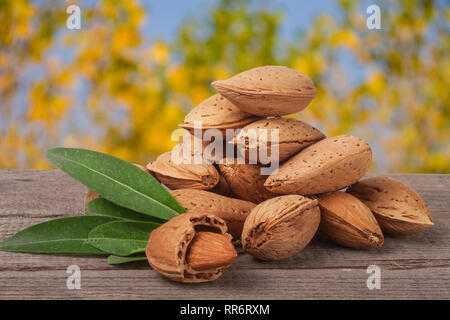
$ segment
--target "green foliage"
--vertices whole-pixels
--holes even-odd
[[[114,221],[115,218],[95,216],[79,216],[75,217],[60,218],[38,224],[30,227],[19,232],[0,243],[0,250],[14,252],[47,253],[70,253],[93,254],[104,254],[104,252],[90,245],[86,242],[91,231],[100,225]]]
[[[130,163],[115,157],[94,151],[82,149],[64,148],[55,148],[47,151],[47,156],[51,162],[104,198],[116,204],[144,214],[167,220],[185,211],[165,188],[155,179],[151,175],[134,165]]]
[[[109,223],[103,224],[98,226],[91,231],[88,238],[87,243],[94,247],[99,249],[104,252],[119,256],[126,256],[140,252],[144,252],[150,235],[151,231],[161,225],[157,223],[146,222],[114,221]]]
[[[124,207],[119,206],[103,198],[92,199],[88,204],[86,214],[91,215],[100,215],[109,216],[118,219],[132,221],[143,222],[147,222],[164,223],[165,220],[156,218],[152,216],[140,213]]]

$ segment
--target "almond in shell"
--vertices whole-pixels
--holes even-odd
[[[192,132],[197,126],[195,122],[201,122],[201,126],[203,130],[210,129],[218,129],[220,130],[240,128],[258,119],[258,117],[243,111],[219,94],[217,94],[210,97],[202,102],[187,114],[180,126]]]
[[[225,80],[213,81],[212,86],[235,105],[245,112],[259,116],[277,116],[286,115],[298,112],[306,108],[316,94],[316,89],[311,79],[298,71],[284,66],[264,66],[255,68],[245,71]]]
[[[432,220],[431,214],[424,200],[410,187],[401,181],[388,177],[377,176],[369,178],[358,182],[347,189],[347,192],[358,198],[368,206],[373,213],[384,232],[393,235],[407,235],[419,233],[430,227],[434,224]]]
[[[178,215],[151,232],[149,240],[146,248],[146,254],[149,263],[152,268],[164,276],[175,281],[195,283],[215,280],[222,275],[225,269],[230,266],[237,256],[235,249],[231,242],[231,235],[226,233],[227,229],[225,222],[220,218],[210,214],[200,213],[187,213]]]
[[[251,210],[256,206],[254,203],[247,201],[222,196],[208,191],[191,189],[179,189],[170,191],[171,195],[189,212],[200,212],[209,214],[213,214],[223,219],[226,223],[228,228],[228,232],[232,235],[234,239],[240,239],[244,223]]]
[[[382,246],[384,239],[381,229],[369,208],[355,197],[345,192],[338,191],[331,193],[325,194],[318,197],[321,215],[320,231],[327,235],[330,239],[339,244],[347,247],[364,249],[375,248]]]
[[[186,159],[180,156],[180,163],[175,163],[172,158],[172,152],[168,152],[161,154],[154,162],[147,164],[147,169],[154,174],[157,180],[169,188],[172,189],[188,188],[205,190],[213,188],[219,182],[219,174],[215,167],[201,158],[201,163],[195,164],[193,159]]]
[[[224,176],[235,197],[255,203],[259,203],[265,200],[278,196],[271,192],[264,187],[264,183],[267,178],[267,175],[261,175],[261,166],[257,164],[250,164],[246,163],[242,164],[237,163],[237,160],[228,158],[219,164],[221,174]]]
[[[310,242],[317,230],[320,222],[320,211],[318,205],[318,201],[297,195],[286,195],[267,200],[261,203],[254,208],[247,218],[245,222],[242,234],[242,244],[244,249],[250,254],[262,260],[277,260],[287,258],[298,253]]]
[[[330,137],[320,141],[313,145],[301,151],[281,165],[278,171],[270,175],[264,184],[268,190],[275,193],[284,194],[294,194],[309,195],[335,191],[341,189],[354,183],[364,176],[371,164],[372,160],[372,154],[370,146],[362,139],[349,135],[339,135],[341,136]]]
[[[260,151],[266,151],[262,148],[267,148],[266,154],[269,159],[272,155],[271,152],[272,148],[278,149],[278,161],[282,162],[289,158],[303,149],[325,138],[325,135],[317,129],[302,121],[290,118],[275,117],[259,120],[249,124],[242,128],[239,133],[235,136],[233,142],[245,151],[246,159],[250,159],[251,149],[258,158]]]

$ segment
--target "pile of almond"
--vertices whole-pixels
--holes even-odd
[[[306,108],[316,94],[316,89],[311,79],[297,71],[283,66],[263,66],[246,71],[225,80],[215,81],[211,84],[219,93],[203,101],[188,114],[180,126],[187,130],[176,149],[161,155],[146,167],[152,175],[171,190],[172,194],[188,212],[171,220],[151,233],[146,253],[151,266],[162,274],[174,280],[184,282],[199,282],[217,279],[236,258],[236,252],[232,243],[242,246],[246,252],[262,260],[283,259],[297,254],[311,241],[318,229],[338,245],[354,248],[377,248],[383,245],[384,233],[392,235],[408,235],[420,232],[433,225],[430,213],[423,199],[413,190],[402,182],[386,177],[373,177],[359,181],[367,172],[372,162],[372,149],[363,139],[347,134],[330,137],[305,122],[284,116],[299,112]],[[236,156],[217,159],[204,139],[200,141],[202,157],[195,163],[175,163],[171,156],[189,145],[189,156],[195,157],[197,152],[192,147],[199,138],[194,134],[197,123],[201,123],[201,130],[217,129],[223,139],[223,150],[235,150]],[[264,146],[276,146],[278,150],[279,169],[265,176],[261,171],[271,163],[260,163],[258,150]],[[265,139],[249,139],[246,133],[251,129],[265,129],[268,133]],[[225,133],[227,129],[242,129],[230,139]],[[256,164],[238,160],[248,160],[252,153],[257,156]],[[278,130],[278,139],[270,140],[272,130]]]

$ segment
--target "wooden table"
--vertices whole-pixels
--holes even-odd
[[[318,234],[308,247],[295,257],[275,262],[261,262],[244,253],[240,253],[235,263],[215,282],[199,284],[180,284],[164,279],[144,262],[120,266],[108,266],[105,257],[29,254],[0,252],[0,299],[211,299],[450,299],[450,175],[421,175],[391,174],[414,188],[426,200],[436,225],[419,235],[398,238],[386,237],[384,247],[373,250],[357,250],[340,247]],[[53,170],[0,170],[0,241],[20,230],[34,224],[58,217],[81,215],[83,211],[83,202],[87,189],[82,185],[61,171]],[[69,265],[78,265],[81,271],[81,290],[68,290],[66,284],[68,276],[67,269]],[[369,275],[367,269],[369,265],[377,265],[381,271],[381,289],[368,290],[366,282]]]

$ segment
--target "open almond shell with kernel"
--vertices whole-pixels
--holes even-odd
[[[221,276],[225,270],[236,259],[236,252],[231,242],[231,235],[227,233],[227,227],[225,221],[211,214],[201,213],[186,213],[177,216],[152,231],[146,248],[146,254],[149,263],[152,268],[164,276],[175,281],[193,283],[203,282],[215,280]],[[202,233],[202,239],[196,238]]]

